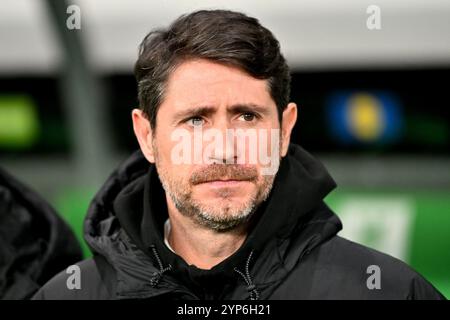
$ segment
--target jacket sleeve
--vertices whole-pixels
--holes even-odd
[[[31,299],[32,300],[71,300],[70,290],[69,292],[66,285],[66,278],[64,271],[55,276],[55,277],[49,280],[44,286],[39,289]]]
[[[77,264],[80,271],[80,287],[70,287],[70,275],[65,270],[61,272],[45,284],[31,299],[34,300],[100,300],[111,299],[111,296],[103,282],[94,259],[88,259]]]
[[[31,300],[48,300],[45,297],[44,290],[42,290],[42,287],[39,291],[34,294],[35,295],[31,297]]]
[[[408,299],[413,300],[446,300],[446,298],[430,283],[421,276],[417,274],[413,279],[411,284],[410,291],[409,296],[408,294]]]

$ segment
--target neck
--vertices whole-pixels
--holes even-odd
[[[200,225],[191,218],[183,215],[178,211],[169,197],[167,197],[168,207],[168,212],[171,225],[171,229],[168,238],[169,243],[173,250],[180,256],[190,265],[194,265],[201,269],[210,269],[230,256],[240,248],[244,241],[247,235],[247,226],[244,225],[232,230],[225,232],[219,232]]]

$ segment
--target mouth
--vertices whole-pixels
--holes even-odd
[[[239,180],[229,179],[226,179],[222,180],[213,180],[204,182],[199,185],[204,185],[212,188],[237,187],[250,182],[247,180]]]

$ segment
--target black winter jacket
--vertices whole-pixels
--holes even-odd
[[[66,223],[61,219],[53,208],[38,195],[5,171],[0,168],[0,299],[28,299],[44,284],[67,266],[78,261],[82,258],[81,249],[76,238]]]
[[[134,154],[112,174],[91,204],[85,222],[85,238],[94,253],[94,258],[79,263],[81,280],[81,289],[68,289],[66,285],[68,276],[64,271],[50,281],[35,295],[34,299],[443,299],[442,295],[428,282],[404,263],[394,258],[337,236],[342,227],[339,219],[322,200],[336,185],[324,167],[308,153],[297,145],[291,145],[287,157],[282,159],[270,196],[258,209],[255,215],[255,222],[246,240],[237,252],[210,270],[203,270],[188,264],[164,245],[163,238],[163,225],[168,216],[165,197],[155,167],[149,164],[139,151]],[[379,267],[380,282],[376,288],[370,284],[368,268],[373,265]]]

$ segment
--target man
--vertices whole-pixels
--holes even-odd
[[[291,131],[297,119],[297,106],[289,101],[290,76],[286,62],[280,51],[279,44],[270,31],[261,26],[257,20],[236,12],[215,10],[195,12],[178,18],[168,29],[151,32],[142,42],[135,70],[138,85],[140,109],[132,110],[134,131],[141,149],[115,171],[92,202],[85,223],[85,237],[94,254],[94,258],[80,263],[81,287],[77,290],[69,290],[66,285],[68,275],[63,272],[52,280],[36,295],[35,299],[332,299],[442,299],[442,295],[430,284],[401,261],[336,236],[341,227],[340,221],[322,200],[335,187],[335,183],[321,164],[300,147],[289,143]],[[368,266],[378,266],[380,279],[372,284],[367,273]]]

